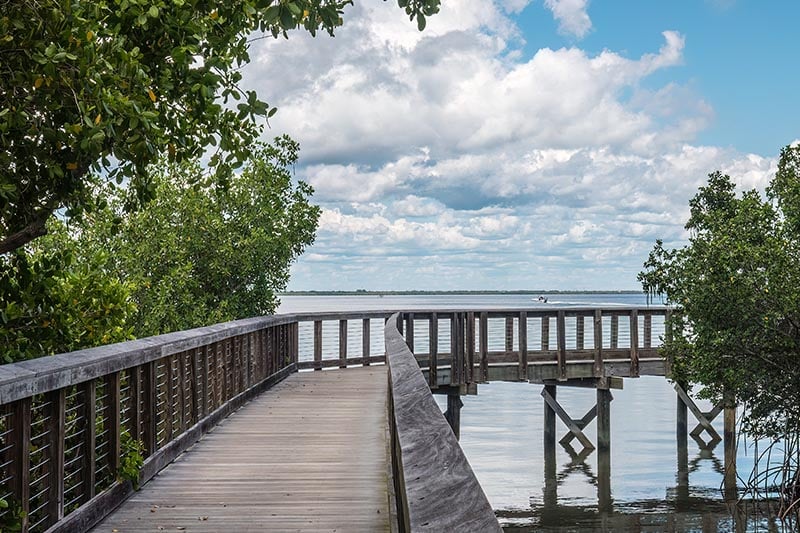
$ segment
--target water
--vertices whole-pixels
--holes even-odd
[[[737,528],[721,495],[723,444],[712,446],[690,440],[685,461],[688,465],[688,482],[677,475],[679,458],[675,435],[676,421],[676,395],[670,383],[662,377],[645,376],[624,381],[624,390],[614,390],[611,408],[611,502],[601,510],[596,452],[581,453],[580,444],[573,440],[574,450],[557,445],[555,464],[545,466],[542,431],[544,408],[540,385],[498,382],[480,385],[478,395],[464,397],[461,413],[461,444],[505,531],[745,531],[740,518]],[[540,306],[531,295],[447,295],[416,296],[284,296],[278,312],[297,312],[442,308],[491,308]],[[631,306],[647,305],[644,294],[550,294],[548,306],[578,305]],[[573,418],[579,418],[595,404],[595,390],[559,387],[557,399]],[[739,476],[747,476],[753,465],[754,450],[740,441],[737,457]],[[768,530],[769,522],[750,518],[746,530]],[[595,438],[595,422],[584,430],[591,440]],[[713,424],[722,435],[722,415]],[[558,421],[559,438],[568,430]],[[698,402],[703,411],[710,410],[710,404]],[[546,479],[546,466],[555,476]],[[689,413],[689,429],[695,424]]]

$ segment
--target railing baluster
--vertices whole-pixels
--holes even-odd
[[[652,348],[652,314],[645,314],[643,318],[644,318],[643,331],[644,336],[643,343],[644,341],[643,348]]]
[[[105,411],[107,423],[107,428],[109,467],[112,478],[116,478],[118,472],[120,467],[121,451],[121,444],[120,440],[121,424],[120,416],[121,406],[121,395],[120,391],[121,379],[121,372],[115,372],[105,376],[105,397],[106,407]],[[171,439],[165,439],[166,442]]]
[[[406,330],[405,334],[405,338],[407,345],[413,354],[415,352],[414,343],[414,314],[410,312],[405,314]]]
[[[479,339],[480,345],[479,349],[480,353],[480,366],[481,382],[488,382],[488,312],[481,312],[479,322]]]
[[[175,390],[174,385],[174,365],[175,357],[171,355],[164,358],[165,366],[165,387],[164,410],[164,443],[171,441],[173,437],[174,399]]]
[[[632,377],[639,377],[638,337],[638,313],[636,309],[630,311],[630,356],[631,366],[630,373]]]
[[[514,321],[513,317],[505,317],[505,351],[508,355],[513,352],[513,337]]]
[[[584,348],[585,328],[583,315],[577,315],[576,318],[576,350],[583,350]]]
[[[458,379],[457,384],[460,385],[465,383],[466,368],[465,345],[465,313],[456,313],[456,322],[457,344],[456,343],[458,358]]]
[[[196,354],[194,350],[190,350],[181,354],[179,358],[178,375],[178,406],[179,410],[178,419],[179,423],[178,427],[179,429],[177,433],[179,435],[191,425],[186,419],[186,412],[187,404],[191,399],[187,398],[186,389],[187,384],[192,385],[188,382],[192,375],[191,371],[187,371],[187,366],[191,366],[191,360],[195,360]]]
[[[543,316],[541,319],[541,351],[549,351],[550,325],[550,316]]]
[[[316,320],[314,323],[314,330],[313,359],[315,363],[314,370],[321,370],[322,352],[322,321]]]
[[[603,339],[602,318],[602,310],[596,309],[594,315],[593,331],[594,339],[593,343],[594,345],[594,363],[593,372],[595,377],[602,377],[604,374],[604,368],[602,350]]]
[[[80,385],[83,401],[81,412],[83,420],[83,455],[81,471],[82,489],[84,502],[89,500],[95,496],[96,466],[96,380],[90,380]],[[130,413],[132,418],[139,408],[132,396]],[[133,439],[138,438],[132,431],[131,435]],[[131,383],[131,394],[134,392],[133,383]],[[138,385],[135,390],[138,391]]]
[[[370,366],[370,354],[371,350],[370,343],[370,326],[371,322],[369,318],[364,318],[366,319],[362,319],[362,350],[363,366]]]
[[[66,391],[63,387],[46,394],[47,407],[45,416],[47,420],[45,424],[47,435],[47,448],[45,452],[46,462],[45,466],[48,478],[48,487],[45,510],[47,517],[44,527],[48,527],[63,518],[64,508],[64,456]]]
[[[437,313],[433,312],[431,315],[429,323],[429,384],[431,388],[438,388],[438,318]]]
[[[13,431],[11,438],[13,442],[11,471],[13,476],[11,489],[16,500],[27,517],[30,510],[30,456],[32,415],[31,410],[32,401],[30,397],[25,397],[13,403],[11,409]]]
[[[213,392],[209,390],[213,383],[213,377],[211,374],[211,368],[212,350],[210,346],[205,346],[200,353],[200,361],[198,364],[198,369],[202,369],[202,373],[200,381],[202,407],[198,411],[198,417],[205,416],[209,413],[209,403],[213,401]]]
[[[611,318],[610,344],[610,349],[618,349],[619,329],[619,317],[616,315],[612,315]]]
[[[465,378],[468,383],[472,383],[476,381],[474,378],[475,350],[475,316],[474,312],[468,312],[466,315],[465,345],[466,343],[466,368],[467,372]]]
[[[339,368],[346,368],[347,366],[348,331],[348,322],[345,318],[344,320],[339,320]]]
[[[223,343],[224,348],[223,367],[223,394],[222,401],[223,403],[228,400],[233,396],[233,363],[232,342],[231,338],[227,338]]]
[[[557,357],[559,373],[559,379],[564,381],[567,377],[566,364],[566,336],[565,311],[559,310],[557,314]]]
[[[451,358],[450,371],[450,385],[459,385],[459,372],[460,362],[458,354],[458,314],[454,312],[450,316],[450,354]]]
[[[143,413],[143,440],[147,456],[154,454],[157,449],[157,417],[156,413],[157,405],[156,361],[152,361],[143,365],[143,403],[142,407]]]
[[[518,367],[518,379],[522,381],[527,379],[528,356],[527,333],[527,313],[523,311],[519,313],[518,324],[518,342],[519,346]]]
[[[139,440],[141,436],[141,367],[137,365],[129,369],[129,379],[131,406],[129,413],[129,435],[135,440]]]

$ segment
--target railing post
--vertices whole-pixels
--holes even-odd
[[[639,377],[638,337],[638,313],[636,309],[630,311],[630,361],[631,365],[630,370],[631,377]]]
[[[438,388],[438,318],[437,313],[433,312],[430,317],[429,326],[429,386],[432,388]]]
[[[11,465],[10,470],[13,476],[11,490],[16,500],[25,514],[22,531],[26,533],[28,524],[28,516],[30,509],[30,457],[31,427],[32,418],[31,413],[31,398],[27,397],[14,402],[11,408],[12,437],[13,447],[11,451]]]
[[[177,399],[178,409],[177,420],[178,426],[177,435],[181,434],[187,428],[191,426],[191,421],[186,421],[186,410],[187,404],[192,399],[187,399],[186,388],[187,382],[191,375],[191,371],[186,369],[192,365],[190,359],[194,359],[196,354],[194,350],[189,350],[182,353],[178,359],[178,390]]]
[[[414,314],[410,312],[405,314],[405,320],[406,326],[405,337],[406,343],[413,354],[415,352],[414,343]]]
[[[315,365],[313,370],[321,370],[322,350],[322,321],[316,320],[314,323],[314,333],[313,358]]]
[[[211,346],[206,346],[201,353],[201,360],[198,366],[198,370],[201,369],[201,378],[200,378],[202,393],[200,397],[203,403],[202,407],[198,412],[198,416],[205,417],[209,412],[209,401],[213,402],[213,393],[209,390],[213,383],[213,379],[211,375]]]
[[[513,317],[505,317],[505,352],[508,354],[513,352]]]
[[[45,468],[48,475],[49,488],[47,493],[45,511],[48,517],[45,525],[49,527],[62,518],[64,514],[64,468],[65,422],[66,392],[64,388],[60,388],[46,394],[48,405],[46,412],[47,447],[45,454],[47,464]]]
[[[348,331],[348,323],[347,318],[343,320],[339,320],[339,368],[347,368],[347,363]]]
[[[452,312],[450,319],[450,353],[451,357],[450,374],[450,385],[458,385],[460,382],[460,373],[461,361],[459,355],[458,336],[458,313]]]
[[[565,310],[559,310],[557,314],[557,336],[558,350],[557,354],[559,373],[559,380],[567,380],[566,359],[566,343]]]
[[[255,341],[255,333],[251,332],[246,335],[247,343],[246,353],[247,365],[247,371],[246,388],[250,388],[254,381]],[[290,337],[288,344],[289,357],[292,358],[292,345]],[[287,325],[287,330],[291,327]]]
[[[467,312],[466,315],[465,341],[466,347],[466,374],[465,378],[468,383],[472,383],[476,381],[474,378],[475,350],[475,316],[474,312]]]
[[[81,414],[84,422],[83,431],[83,456],[81,478],[83,486],[83,502],[87,501],[95,496],[96,464],[96,380],[90,380],[80,385],[82,391],[83,403]],[[131,371],[130,381],[132,405],[130,411],[132,421],[135,417],[138,423],[138,416],[134,416],[138,411],[138,400],[134,394],[138,392],[138,386],[134,389],[133,375]],[[130,436],[136,440],[139,436],[132,431]]]
[[[619,326],[618,327],[619,319],[618,315],[612,315],[611,318],[610,344],[610,348],[614,349],[618,348]]]
[[[156,360],[144,364],[143,381],[143,440],[147,456],[152,455],[157,449],[157,412],[156,414],[157,403]]]
[[[164,358],[165,364],[165,390],[164,413],[165,417],[164,432],[164,441],[168,442],[172,440],[173,434],[174,392],[175,394],[174,381],[174,369],[175,355],[170,355]]]
[[[293,340],[292,349],[292,362],[296,364],[299,362],[299,323],[295,321],[292,325],[292,342]]]
[[[519,313],[518,324],[518,342],[519,346],[518,365],[518,378],[521,382],[527,379],[528,356],[527,333],[527,313],[523,311]]]
[[[604,374],[604,368],[602,351],[603,335],[602,312],[600,309],[596,309],[594,313],[593,326],[593,345],[594,359],[593,372],[595,377],[602,377]]]
[[[576,350],[583,350],[584,348],[585,329],[584,322],[584,316],[579,314],[576,318]]]
[[[549,351],[550,323],[550,316],[543,316],[541,319],[541,351]]]
[[[135,366],[129,369],[129,379],[131,406],[129,413],[129,428],[130,436],[135,440],[141,439],[141,366]],[[96,388],[93,383],[93,388]]]
[[[370,354],[371,350],[370,343],[370,330],[371,322],[369,318],[362,319],[362,350],[363,366],[370,366]]]
[[[120,372],[115,372],[105,377],[105,389],[106,415],[108,423],[107,427],[108,445],[109,467],[112,478],[116,478],[118,472],[120,467],[121,447],[120,436],[121,429],[120,418],[120,407],[121,401],[120,392],[121,376]]]
[[[480,382],[488,382],[488,312],[481,312],[479,322],[480,361]]]
[[[643,331],[644,336],[643,343],[644,348],[652,348],[652,314],[646,314],[642,317],[644,318]]]

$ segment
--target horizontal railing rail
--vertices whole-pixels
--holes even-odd
[[[131,491],[130,484],[118,481],[118,472],[132,442],[141,441],[146,459],[139,479],[146,481],[208,429],[252,395],[293,371],[362,366],[385,362],[384,325],[395,310],[289,314],[259,317],[0,366],[0,495],[12,504],[10,509],[0,513],[0,524],[15,510],[27,513],[26,531],[85,531]],[[603,365],[613,360],[631,368],[630,375],[638,375],[638,362],[657,357],[658,338],[663,335],[667,308],[537,308],[521,309],[419,309],[403,311],[400,331],[426,374],[429,386],[464,385],[495,379],[524,379],[535,365],[555,366],[561,373],[572,363],[594,363],[594,373],[603,373]],[[500,374],[488,372],[501,367],[506,371]]]
[[[394,486],[397,505],[397,512],[400,531],[413,532],[432,531],[488,532],[501,530],[491,506],[473,472],[450,427],[438,407],[417,362],[396,325],[400,315],[395,315],[386,323],[385,332],[389,387],[389,412]]]

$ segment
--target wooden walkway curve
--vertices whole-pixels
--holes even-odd
[[[389,477],[391,468],[388,439],[386,366],[380,365],[336,371],[295,373],[230,416],[167,467],[91,531],[106,533],[166,531],[206,532],[307,531],[390,531]]]

